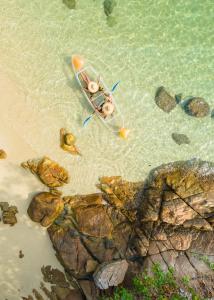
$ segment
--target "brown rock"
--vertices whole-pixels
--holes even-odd
[[[163,86],[162,86],[158,88],[156,92],[155,99],[156,104],[160,107],[163,111],[168,113],[175,108],[177,104],[175,98],[174,98],[167,92]]]
[[[6,152],[2,149],[0,149],[0,159],[6,159],[7,157],[7,156]]]
[[[54,247],[57,252],[57,256],[65,268],[74,276],[78,278],[84,277],[87,273],[86,268],[88,260],[93,260],[92,256],[88,252],[82,243],[80,238],[73,229],[68,228],[63,228],[57,225],[53,224],[48,229],[49,235]]]
[[[81,154],[76,146],[75,147],[76,138],[73,134],[68,132],[63,128],[60,131],[60,145],[63,150],[69,152],[70,154],[77,155],[81,155]]]
[[[58,196],[52,194],[48,192],[44,192],[37,194],[32,200],[28,208],[28,214],[30,217],[34,222],[38,222],[43,226],[45,227],[51,225],[53,222],[63,210],[64,206],[63,200]]]
[[[97,287],[101,289],[108,289],[108,288],[113,286],[117,286],[123,282],[126,273],[128,268],[128,264],[126,260],[119,260],[109,263],[104,263],[98,266],[98,267],[93,275],[94,281]]]
[[[111,221],[107,213],[106,212],[106,208],[103,206],[95,205],[97,206],[93,206],[76,208],[75,211],[76,223],[77,221],[79,231],[87,235],[93,236],[96,237],[106,237],[110,236],[112,231],[113,231],[113,226]]]
[[[208,115],[210,111],[210,109],[209,105],[204,99],[199,97],[196,97],[188,101],[185,107],[187,113],[193,116],[198,117],[204,117]]]
[[[16,214],[18,213],[18,210],[16,206],[8,206],[10,205],[6,202],[0,202],[0,207],[2,211],[2,219],[4,224],[8,224],[12,226],[14,226],[17,222]]]
[[[32,173],[37,175],[40,180],[46,185],[51,188],[59,187],[69,182],[69,177],[68,173],[65,169],[49,158],[45,157],[40,160],[30,160],[26,162],[21,164],[23,168],[29,169]]]

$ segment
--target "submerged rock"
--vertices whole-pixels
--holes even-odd
[[[38,222],[43,226],[45,227],[51,225],[53,222],[63,210],[64,206],[63,200],[58,196],[48,192],[43,192],[38,194],[37,194],[32,200],[28,208],[28,214],[30,217],[34,222]]]
[[[196,97],[192,99],[188,100],[185,106],[185,109],[188,114],[195,117],[204,117],[208,115],[210,111],[210,109],[209,105],[204,99],[199,97]]]
[[[63,0],[63,3],[70,9],[75,9],[76,7],[76,0]]]
[[[172,133],[172,138],[178,145],[185,144],[190,144],[190,141],[188,137],[184,134]]]
[[[7,156],[6,152],[2,149],[0,149],[0,159],[6,159],[7,157]]]
[[[117,3],[116,4],[116,0],[104,0],[103,4],[104,8],[104,13],[105,11],[106,16],[110,16],[112,13]]]
[[[113,286],[117,286],[123,282],[126,273],[128,268],[128,264],[126,260],[119,260],[109,263],[104,263],[102,264],[98,267],[93,275],[94,281],[96,285],[99,289],[108,289],[108,288]]]
[[[168,113],[175,108],[177,104],[176,99],[169,94],[165,89],[163,86],[162,86],[157,89],[155,97],[155,101],[156,103],[163,111]]]
[[[66,170],[57,163],[49,158],[47,157],[43,157],[42,159],[38,160],[28,160],[28,161],[21,164],[22,168],[29,169],[32,173],[37,175],[40,180],[47,186],[51,188],[54,188],[59,187],[69,182],[69,176],[67,170]]]
[[[10,205],[6,202],[0,202],[0,207],[2,211],[2,219],[4,224],[8,224],[12,226],[14,226],[17,222],[16,214],[18,213],[18,210],[16,206],[8,206]]]

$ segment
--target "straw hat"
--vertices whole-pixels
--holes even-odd
[[[114,109],[114,107],[113,103],[108,102],[104,104],[102,108],[103,113],[106,115],[111,115],[113,113]]]
[[[93,81],[90,81],[88,84],[88,88],[89,92],[94,93],[96,93],[99,89],[99,87],[97,83]]]

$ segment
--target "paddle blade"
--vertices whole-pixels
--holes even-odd
[[[120,82],[119,80],[117,83],[115,83],[111,90],[111,92],[115,92],[114,91],[117,87]]]
[[[83,125],[83,127],[87,125],[90,120],[92,116],[92,115],[88,117],[84,120]]]

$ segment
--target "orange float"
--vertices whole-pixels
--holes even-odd
[[[84,64],[84,61],[82,57],[78,55],[73,55],[72,58],[72,65],[75,71],[78,71],[83,68]]]
[[[127,138],[129,134],[130,130],[123,127],[121,128],[120,128],[119,132],[119,136],[124,139],[128,139]]]

